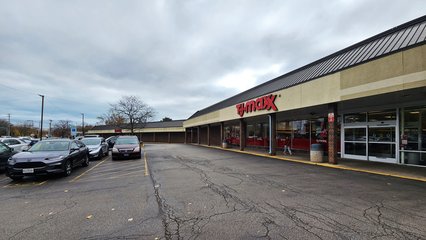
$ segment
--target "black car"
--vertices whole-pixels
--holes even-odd
[[[112,160],[121,159],[128,159],[133,158],[140,159],[141,157],[141,150],[140,143],[137,137],[138,136],[119,136],[116,140],[114,145],[112,149]]]
[[[38,175],[43,175],[61,173],[65,176],[69,176],[75,166],[81,165],[85,167],[89,165],[89,152],[87,147],[81,142],[77,140],[61,139],[56,139],[52,140],[47,140],[41,141],[32,146],[29,150],[15,154],[8,160],[6,168],[6,175],[15,180],[21,179],[25,176]]]
[[[110,136],[112,137],[108,137],[106,140],[107,143],[109,147],[109,149],[112,149],[114,145],[116,140],[118,137],[119,136]]]
[[[7,162],[10,157],[16,153],[13,149],[9,147],[5,144],[1,142],[0,143],[0,171],[5,170]]]

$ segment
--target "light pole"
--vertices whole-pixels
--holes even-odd
[[[51,126],[52,120],[49,120],[49,139],[51,136]]]
[[[6,135],[11,136],[11,127],[10,116],[10,112],[8,115],[8,127],[7,131],[8,129],[8,134]]]
[[[81,113],[82,117],[82,135],[83,137],[85,133],[84,130],[84,113]]]
[[[43,121],[44,105],[44,95],[38,94],[41,98],[42,96],[42,100],[41,115],[40,130],[40,141],[42,141],[43,129]]]

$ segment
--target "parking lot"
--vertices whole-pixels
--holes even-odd
[[[147,144],[144,149],[144,157],[140,160],[128,160],[112,161],[110,156],[91,162],[89,168],[76,168],[70,177],[25,178],[17,183],[0,174],[0,239],[374,239],[426,239],[424,224],[426,217],[426,184],[420,182],[288,162],[189,145],[175,144]]]

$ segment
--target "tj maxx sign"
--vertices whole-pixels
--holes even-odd
[[[250,113],[254,111],[258,111],[265,110],[269,111],[270,110],[276,111],[278,110],[275,104],[275,100],[277,96],[277,95],[270,94],[262,97],[260,97],[255,100],[250,100],[244,103],[236,104],[237,112],[241,118],[246,113]]]

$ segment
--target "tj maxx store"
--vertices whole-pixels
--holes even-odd
[[[241,150],[252,149],[268,151],[272,156],[283,150],[284,142],[288,143],[294,154],[309,153],[312,144],[321,144],[330,163],[336,163],[339,157],[358,160],[417,165],[426,166],[426,15],[382,33],[286,74],[201,110],[183,122],[186,143],[221,146],[225,141],[227,145]]]

